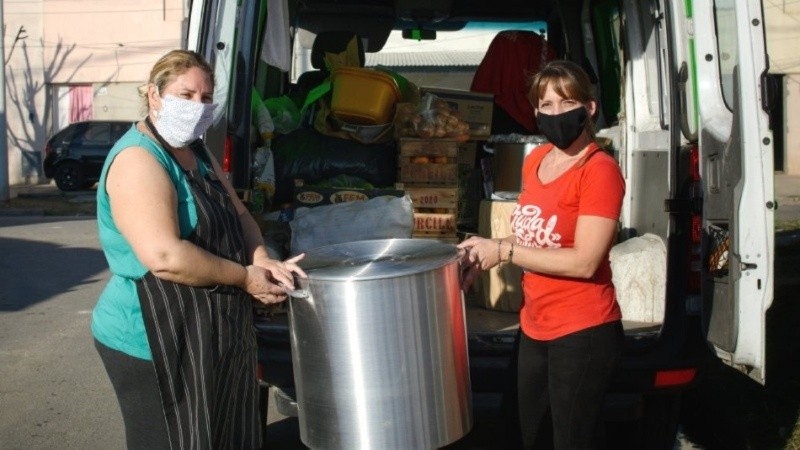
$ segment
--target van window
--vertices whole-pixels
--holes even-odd
[[[468,90],[475,70],[480,63],[495,35],[501,31],[510,29],[532,31],[542,34],[546,39],[547,27],[545,22],[480,22],[472,21],[459,30],[437,30],[436,40],[416,40],[403,38],[401,29],[392,30],[381,52],[365,54],[365,67],[383,66],[394,70],[419,86],[438,87]],[[307,31],[300,29],[297,34],[304,36],[294,39],[294,59],[290,78],[293,83],[304,71],[313,70],[310,60],[312,40],[305,36]]]
[[[714,12],[716,24],[717,36],[717,46],[718,60],[723,98],[728,109],[732,109],[734,95],[733,76],[734,69],[738,63],[738,44],[737,39],[734,4],[734,0],[718,0],[714,2]]]

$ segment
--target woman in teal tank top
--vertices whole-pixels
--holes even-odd
[[[93,311],[92,334],[118,398],[125,423],[127,448],[261,448],[257,382],[255,375],[256,347],[252,319],[252,302],[273,303],[286,300],[286,290],[294,287],[294,276],[306,276],[296,264],[303,255],[283,262],[269,259],[259,228],[199,138],[213,119],[213,71],[198,53],[175,49],[154,64],[144,95],[148,114],[121,138],[107,157],[97,189],[99,239],[112,274]]]

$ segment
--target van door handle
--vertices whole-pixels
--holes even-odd
[[[748,270],[752,270],[757,268],[758,267],[757,264],[753,263],[741,262],[740,265],[740,269],[741,271]]]
[[[770,113],[774,109],[778,93],[781,89],[777,85],[777,80],[773,77],[768,76],[768,74],[765,70],[760,76],[761,92],[761,98],[762,108],[765,112]]]

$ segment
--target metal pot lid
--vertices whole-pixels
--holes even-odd
[[[304,259],[297,264],[307,273],[309,281],[317,280],[324,281],[367,280],[404,276],[422,273],[440,268],[458,259],[458,252],[454,245],[434,240],[420,239],[381,239],[350,242],[331,245],[309,250]]]

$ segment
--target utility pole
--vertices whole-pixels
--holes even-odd
[[[0,72],[0,202],[6,202],[10,199],[9,188],[9,175],[8,156],[7,133],[6,93],[5,65],[4,63]],[[5,49],[4,45],[5,33],[5,26],[3,10],[3,0],[0,0],[0,30],[2,30],[0,41],[0,55],[5,62]]]

